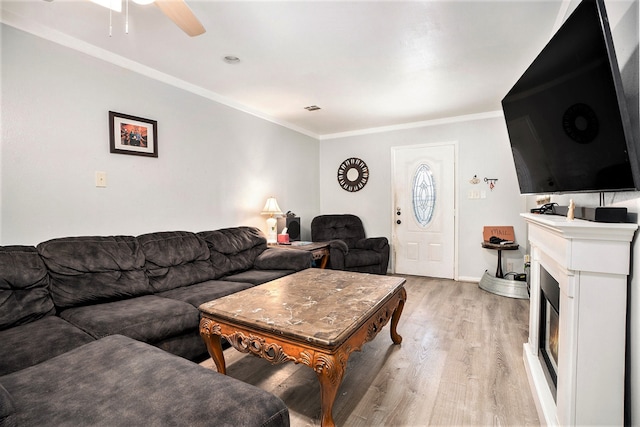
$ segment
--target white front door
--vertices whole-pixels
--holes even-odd
[[[393,165],[393,214],[392,237],[394,252],[394,273],[454,279],[455,270],[455,157],[456,147],[454,143],[444,143],[416,146],[396,147],[392,148]]]

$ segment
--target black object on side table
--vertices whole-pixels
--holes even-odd
[[[488,249],[497,250],[498,254],[497,267],[495,275],[496,278],[504,278],[501,259],[502,259],[502,250],[517,250],[520,246],[516,243],[494,243],[483,241],[481,246]]]

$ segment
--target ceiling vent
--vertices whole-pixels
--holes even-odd
[[[223,58],[224,62],[225,62],[229,64],[236,64],[240,62],[240,59],[237,57],[232,55],[228,55]]]

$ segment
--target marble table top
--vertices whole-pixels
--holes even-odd
[[[400,277],[376,275],[372,274],[310,268],[276,280],[202,304],[199,308],[206,318],[223,319],[314,344],[330,347],[341,343],[405,284],[405,279]]]

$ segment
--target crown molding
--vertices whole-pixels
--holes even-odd
[[[336,139],[357,136],[395,131],[434,126],[463,122],[493,118],[504,117],[502,110],[451,117],[416,122],[380,127],[330,134],[320,135],[319,140],[325,140]]]
[[[0,16],[0,22],[33,35],[104,61],[147,77],[167,84],[264,120],[278,125],[320,141],[418,128],[499,117],[503,117],[502,111],[495,111],[452,117],[364,129],[321,135],[285,121],[277,119],[262,112],[236,102],[219,94],[157,70],[60,32],[34,22],[10,12],[4,11]]]
[[[4,11],[0,15],[0,22],[25,32],[96,58],[120,67],[175,87],[224,105],[234,109],[259,118],[313,138],[319,140],[319,135],[285,121],[279,120],[273,117],[231,100],[219,94],[157,70],[142,64],[93,45],[48,27],[41,25],[10,12]]]

